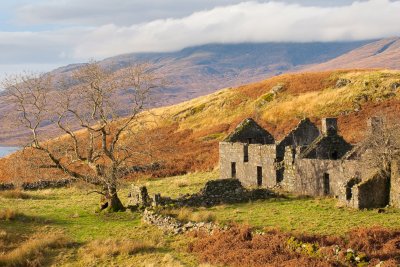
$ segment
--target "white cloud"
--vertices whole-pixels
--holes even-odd
[[[3,64],[26,63],[49,63],[49,64],[79,61],[94,58],[98,59],[124,53],[150,51],[169,51],[176,50],[189,46],[210,43],[267,42],[283,42],[334,41],[370,39],[400,35],[400,1],[378,0],[371,0],[363,2],[358,2],[345,6],[304,6],[281,2],[248,2],[219,7],[194,13],[186,17],[154,20],[146,23],[139,23],[128,26],[120,26],[116,23],[111,23],[99,26],[87,27],[70,27],[40,32],[0,32],[0,60]],[[66,1],[57,0],[52,3],[66,3]],[[158,2],[162,0],[150,0]]]
[[[211,9],[218,6],[223,6],[237,4],[245,0],[141,0],[59,0],[36,0],[21,5],[17,10],[17,18],[20,23],[32,23],[36,24],[41,23],[79,25],[96,25],[111,24],[128,26],[133,24],[157,19],[170,18],[175,18],[187,16],[196,11]],[[335,6],[349,4],[357,0],[274,0],[278,2],[291,3],[298,3],[302,5],[323,6]],[[271,0],[259,0],[259,2],[267,2]]]
[[[370,39],[400,35],[400,1],[392,2],[388,0],[371,0],[367,2],[356,2],[349,6],[335,7],[310,7],[274,2],[265,3],[249,2],[228,6],[215,8],[207,11],[197,12],[189,16],[179,19],[170,19],[158,20],[148,23],[135,25],[128,27],[119,27],[113,24],[101,26],[89,32],[75,48],[73,52],[75,57],[80,58],[89,55],[93,57],[104,57],[122,53],[152,51],[170,51],[189,46],[215,42],[220,43],[259,42],[281,42],[336,41]]]
[[[79,25],[99,25],[112,23],[118,25],[130,25],[136,23],[169,17],[181,17],[189,15],[195,11],[213,8],[213,7],[240,3],[244,0],[149,0],[144,1],[140,0],[77,0],[38,0],[21,6],[17,10],[17,17],[20,22],[25,23],[51,23]]]

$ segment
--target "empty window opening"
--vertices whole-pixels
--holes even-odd
[[[347,186],[346,189],[346,200],[349,201],[351,200],[352,196],[352,187]]]
[[[262,168],[261,166],[257,166],[257,186],[262,186],[263,181]]]
[[[244,145],[244,162],[248,162],[249,160],[249,149],[248,145]]]
[[[332,152],[330,156],[331,159],[335,160],[339,159],[338,150],[337,152],[336,150]]]
[[[353,195],[353,189],[354,185],[358,184],[360,181],[360,179],[358,178],[354,178],[350,180],[346,185],[346,200],[349,201],[352,199]]]
[[[324,173],[323,179],[323,183],[324,195],[329,195],[330,193],[330,178],[328,173]]]
[[[236,178],[236,162],[231,162],[231,178]]]
[[[283,181],[284,177],[284,168],[279,168],[281,169],[276,170],[276,182],[277,184]]]

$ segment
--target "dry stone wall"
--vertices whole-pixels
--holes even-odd
[[[152,199],[148,196],[146,187],[138,187],[133,185],[129,197],[128,206],[132,209],[139,209],[154,206],[170,206],[181,207],[185,206],[192,207],[202,207],[200,206],[208,207],[221,204],[225,204],[245,202],[252,200],[265,199],[277,196],[273,192],[267,189],[256,189],[252,190],[246,189],[242,186],[239,180],[235,179],[222,179],[216,180],[208,181],[202,190],[194,194],[190,194],[174,199],[156,194]]]
[[[42,180],[34,182],[25,182],[18,186],[12,183],[0,183],[0,191],[19,189],[24,190],[36,190],[54,188],[60,188],[68,186],[76,180],[68,179],[62,179],[60,180]]]
[[[213,230],[219,229],[218,225],[210,222],[188,222],[184,223],[170,216],[159,214],[154,211],[147,209],[145,209],[143,213],[143,221],[149,224],[152,224],[165,231],[174,234],[181,234],[186,232],[204,230],[210,232],[215,231]]]
[[[12,190],[15,189],[15,185],[11,183],[0,183],[0,191]]]
[[[24,190],[35,190],[53,188],[60,188],[65,187],[69,185],[74,181],[70,179],[62,179],[60,180],[45,180],[29,183],[23,183],[20,187]]]

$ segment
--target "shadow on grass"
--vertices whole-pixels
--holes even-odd
[[[9,199],[13,199],[32,200],[40,200],[47,199],[47,197],[43,196],[35,195],[37,194],[32,194],[31,192],[27,192],[19,190],[9,190],[5,191],[0,191],[0,198]]]

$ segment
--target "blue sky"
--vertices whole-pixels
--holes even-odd
[[[47,70],[70,63],[86,61],[91,58],[100,59],[124,53],[150,51],[173,51],[189,46],[215,42],[222,43],[295,41],[300,42],[358,40],[400,36],[400,0],[366,0],[362,1],[342,0],[277,0],[272,2],[265,0],[252,1],[234,0],[0,0],[0,77],[5,71],[10,73],[25,70]]]

